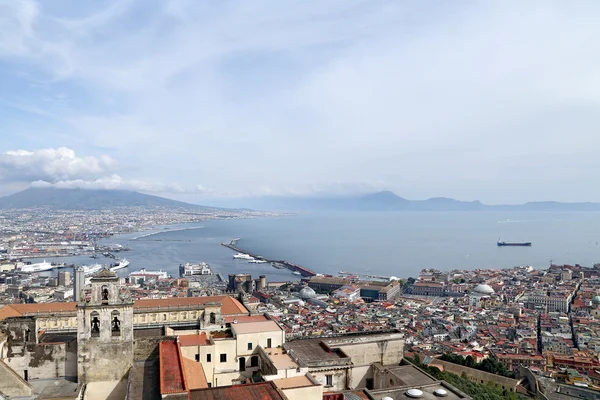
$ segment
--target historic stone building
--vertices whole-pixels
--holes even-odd
[[[77,340],[78,378],[81,383],[85,383],[101,381],[118,381],[125,377],[133,363],[133,303],[127,289],[121,289],[117,275],[108,269],[104,269],[91,279],[91,295],[89,300],[83,299],[77,306]]]

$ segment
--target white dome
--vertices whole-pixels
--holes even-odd
[[[299,293],[301,298],[304,299],[311,299],[316,297],[317,295],[315,291],[312,288],[308,287],[304,287]]]
[[[408,391],[407,389],[406,395],[412,398],[419,398],[423,396],[423,392],[421,390],[417,389],[409,389]]]
[[[394,400],[394,399],[388,396],[385,397],[380,400]]]
[[[391,276],[389,279],[390,281],[394,281],[399,279],[395,276]]]
[[[473,290],[473,292],[478,294],[489,295],[495,293],[494,289],[488,285],[486,284],[478,284]]]
[[[445,389],[443,389],[439,388],[441,389],[436,389],[434,392],[435,395],[439,397],[445,397],[449,394],[448,393]]]

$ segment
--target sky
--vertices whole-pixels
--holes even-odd
[[[0,0],[0,196],[32,186],[131,189],[197,203],[262,196],[314,196],[351,195],[388,189],[410,200],[442,196],[494,204],[544,200],[600,202],[600,78],[600,1],[494,1],[262,0],[198,0],[32,1]]]

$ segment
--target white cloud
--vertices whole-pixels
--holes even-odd
[[[178,184],[165,184],[136,180],[127,180],[116,174],[89,180],[80,179],[66,180],[59,180],[54,182],[50,182],[42,180],[32,182],[30,186],[37,187],[52,187],[70,189],[76,188],[85,189],[89,189],[112,190],[116,189],[123,190],[129,190],[153,193],[167,192],[172,193],[183,193],[187,190]]]
[[[0,179],[7,181],[40,180],[55,182],[63,180],[82,179],[91,178],[115,171],[120,168],[118,162],[108,155],[79,157],[74,151],[65,147],[55,149],[43,149],[31,151],[25,150],[6,151],[0,155]]]

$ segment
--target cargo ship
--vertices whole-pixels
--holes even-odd
[[[506,242],[498,240],[497,245],[497,246],[501,247],[506,246],[530,246],[533,244],[530,242]]]

